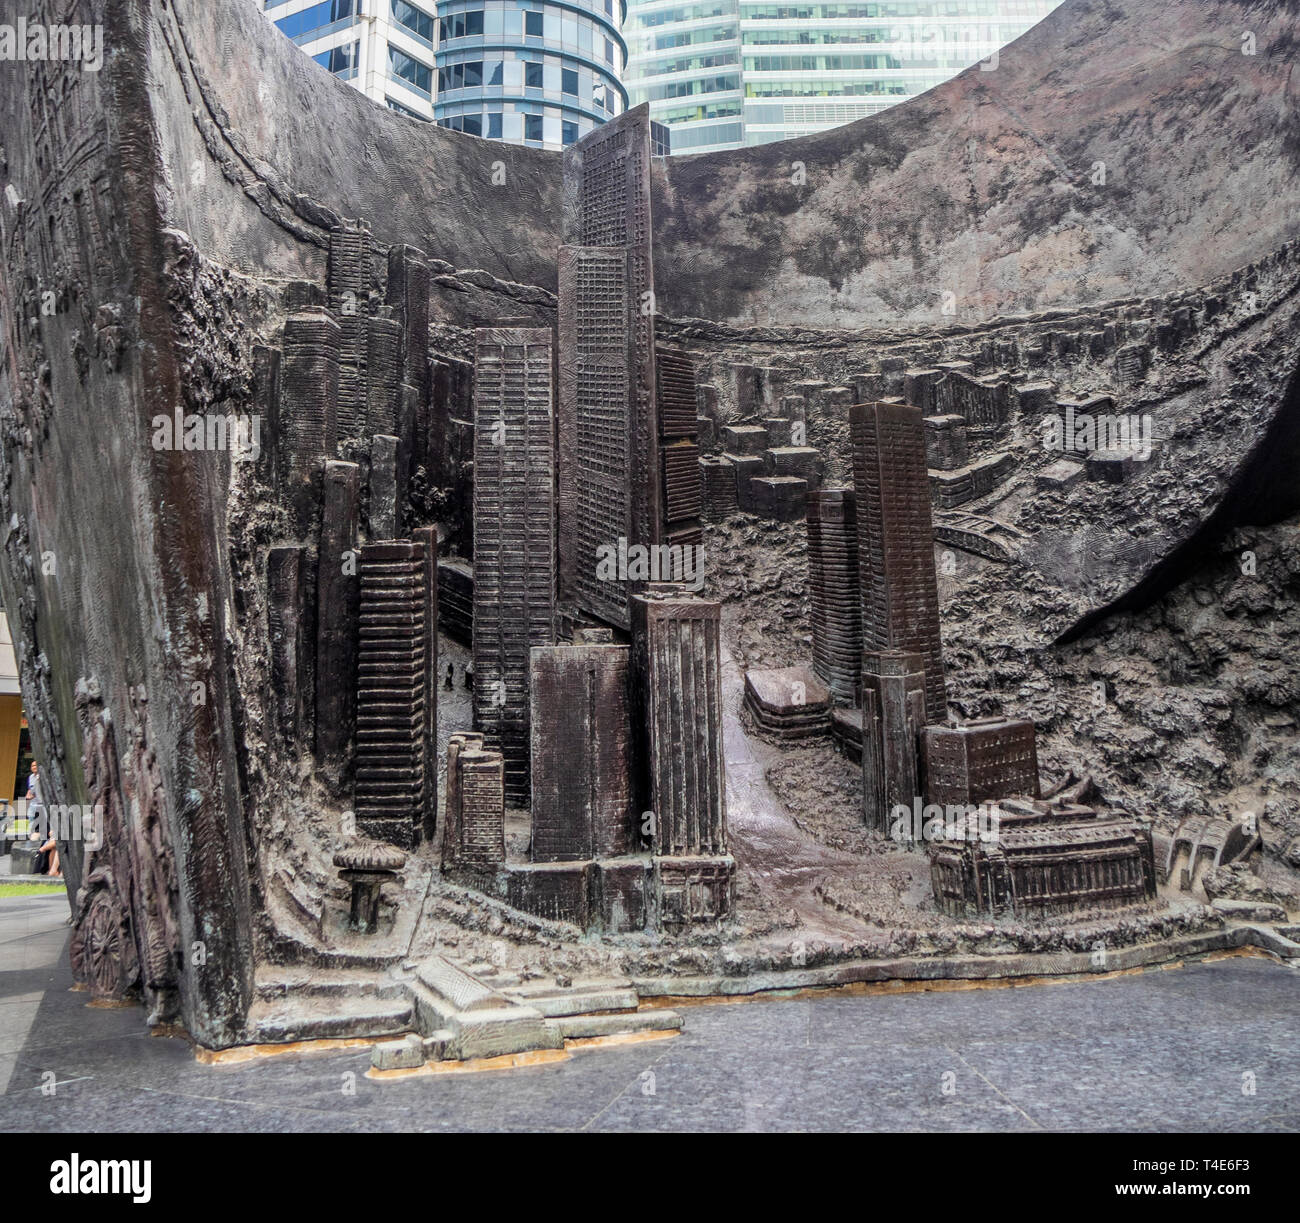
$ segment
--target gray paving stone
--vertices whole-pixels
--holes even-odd
[[[1264,958],[1242,957],[1077,984],[880,995],[842,995],[683,1006],[684,1031],[669,1039],[577,1049],[564,1061],[521,1069],[369,1080],[370,1048],[276,1057],[238,1065],[199,1065],[185,1041],[148,1036],[140,1009],[91,1009],[84,994],[70,992],[63,911],[43,899],[21,913],[0,901],[0,1015],[35,1012],[25,1033],[0,1031],[0,1066],[10,1077],[0,1101],[0,1132],[123,1131],[397,1132],[492,1131],[1010,1131],[1299,1132],[1300,1124],[1300,971]],[[56,1076],[54,1097],[39,1091],[46,1071]],[[1254,1096],[1241,1092],[1246,1071],[1254,1075]]]

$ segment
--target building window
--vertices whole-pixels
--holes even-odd
[[[501,86],[503,83],[503,74],[504,62],[499,60],[490,63],[488,66],[488,84],[494,86]]]
[[[543,37],[544,27],[544,15],[540,12],[525,12],[525,35],[533,37]]]
[[[492,112],[487,115],[487,137],[491,139],[498,139],[502,138],[502,113]]]
[[[482,135],[482,116],[475,114],[458,115],[438,121],[438,126],[478,136]]]
[[[524,136],[525,140],[543,141],[543,118],[539,115],[524,115]]]
[[[471,61],[471,62],[451,64],[438,69],[438,88],[440,93],[446,91],[481,87],[483,79],[483,61]]]
[[[339,46],[314,56],[315,61],[332,73],[347,78],[355,74],[358,65],[360,44],[357,42],[349,45]]]
[[[484,15],[482,9],[476,11],[457,13],[440,20],[441,40],[445,41],[470,36],[481,36],[484,31]]]
[[[391,110],[413,119],[423,121],[427,121],[425,116],[423,116],[408,107],[401,104],[390,97],[386,97],[387,106]]]
[[[576,122],[564,121],[562,124],[562,143],[566,146],[573,144],[579,139],[578,126]]]
[[[615,48],[613,42],[607,38],[605,40],[605,59],[611,64],[615,62]]]
[[[396,47],[389,46],[390,71],[394,76],[405,81],[418,91],[428,95],[432,92],[432,69],[400,51]]]
[[[542,88],[544,81],[544,69],[542,63],[525,63],[525,87],[532,88]]]
[[[358,7],[357,0],[325,0],[298,13],[280,19],[275,22],[276,26],[292,39],[298,39],[309,33],[355,15]]]
[[[434,18],[406,0],[391,0],[391,11],[395,20],[418,38],[432,46],[434,35]]]
[[[562,92],[567,95],[578,96],[578,74],[576,70],[566,68],[562,70]]]

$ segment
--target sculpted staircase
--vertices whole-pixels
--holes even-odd
[[[276,1044],[299,1041],[393,1035],[410,1029],[414,1007],[408,990],[398,978],[362,969],[329,969],[300,967],[268,966],[257,973],[255,999],[247,1018],[247,1040],[255,1044]]]
[[[471,1060],[564,1049],[567,1041],[654,1032],[675,1032],[683,1026],[681,1016],[670,1009],[638,1009],[638,994],[625,980],[581,980],[565,986],[552,981],[523,981],[516,975],[486,966],[473,974],[436,955],[386,971],[271,966],[258,975],[255,1000],[247,1021],[245,1040],[252,1044],[281,1044],[308,1040],[396,1037],[374,1045],[371,1062],[377,1070],[413,1069],[430,1062]]]

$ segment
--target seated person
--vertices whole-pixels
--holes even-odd
[[[37,861],[34,872],[54,877],[61,877],[60,861],[56,840],[51,834],[41,845],[39,852],[41,856]]]

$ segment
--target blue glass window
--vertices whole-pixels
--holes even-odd
[[[525,12],[525,35],[542,38],[544,29],[544,18],[542,12]]]
[[[524,139],[529,140],[541,141],[543,137],[543,118],[539,115],[524,115]]]
[[[296,14],[279,19],[275,23],[289,38],[296,38],[308,32],[354,15],[357,9],[357,0],[325,0]]]
[[[542,88],[544,81],[544,69],[542,63],[525,63],[525,86],[531,88]]]
[[[578,138],[578,126],[576,122],[564,121],[562,124],[562,143],[567,146],[576,142]]]
[[[391,9],[394,19],[417,37],[432,46],[434,35],[434,18],[406,0],[391,0]]]
[[[400,51],[396,47],[389,46],[390,70],[394,76],[406,81],[419,91],[426,94],[432,94],[432,69]]]
[[[314,60],[332,73],[337,74],[347,74],[355,71],[359,58],[359,41],[350,45],[339,46],[313,56]]]
[[[487,137],[493,139],[498,139],[502,138],[502,113],[489,113],[487,116],[488,123],[487,130]]]
[[[489,64],[488,69],[488,84],[495,86],[503,86],[503,72],[504,66],[503,61],[498,60]]]
[[[578,74],[576,70],[566,68],[562,70],[562,93],[575,96],[578,96]]]
[[[461,12],[442,18],[440,23],[442,41],[483,34],[483,11],[477,10],[470,12]]]

